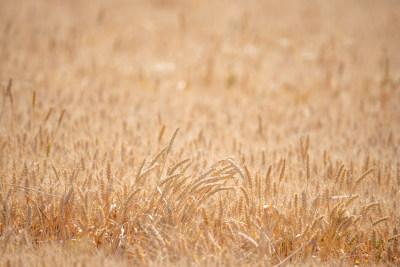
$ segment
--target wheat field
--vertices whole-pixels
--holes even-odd
[[[400,261],[400,3],[395,0],[333,0],[233,1],[131,0],[101,1],[0,0],[0,266],[311,266],[398,265]]]

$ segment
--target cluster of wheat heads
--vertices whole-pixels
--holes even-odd
[[[103,264],[107,256],[121,257],[128,264],[216,264],[229,266],[233,264],[264,264],[279,265],[315,261],[328,262],[333,259],[347,264],[368,263],[399,263],[397,208],[369,194],[372,188],[377,186],[392,196],[397,195],[396,186],[400,184],[399,163],[383,162],[368,156],[361,163],[333,161],[326,150],[318,161],[310,157],[310,138],[301,138],[298,146],[285,157],[268,160],[263,158],[268,167],[264,170],[251,170],[245,156],[224,158],[209,165],[200,163],[195,157],[179,159],[179,153],[173,153],[174,140],[179,137],[177,128],[166,146],[161,146],[155,154],[139,161],[122,146],[102,155],[97,151],[90,156],[78,159],[73,165],[64,166],[60,160],[56,166],[51,161],[50,153],[63,153],[62,145],[55,147],[51,146],[66,111],[62,109],[54,127],[43,129],[39,126],[32,136],[18,137],[14,141],[5,140],[2,146],[0,195],[1,211],[0,223],[2,263],[18,262],[24,254],[18,254],[23,249],[27,255],[50,247],[63,248],[61,254],[66,251],[94,255],[100,251]],[[18,153],[38,153],[42,155],[38,162],[22,162],[18,160]],[[162,143],[165,126],[158,133],[158,144]],[[31,108],[35,108],[36,93],[33,92]],[[49,118],[50,108],[44,120]]]

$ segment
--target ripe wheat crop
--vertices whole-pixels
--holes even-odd
[[[268,266],[353,265],[400,264],[400,52],[400,6],[398,1],[305,1],[191,1],[169,0],[139,1],[0,1],[0,266]]]

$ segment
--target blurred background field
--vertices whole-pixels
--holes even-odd
[[[0,0],[0,171],[1,179],[0,264],[36,266],[53,265],[145,264],[150,265],[225,265],[326,264],[333,261],[344,264],[399,264],[400,104],[400,2],[394,0],[308,1],[176,1],[168,0],[146,1],[47,1]]]

